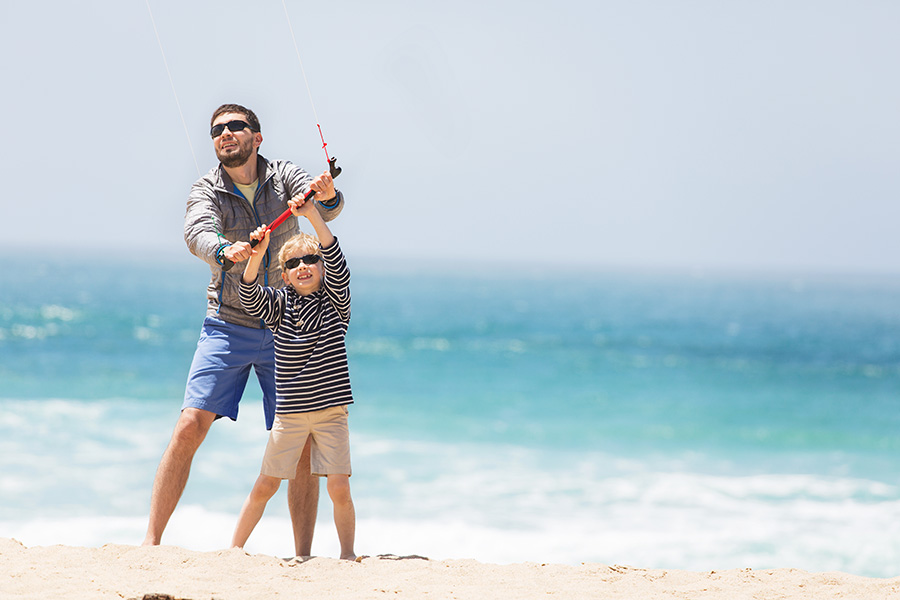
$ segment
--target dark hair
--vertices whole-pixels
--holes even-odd
[[[260,132],[261,130],[259,120],[253,111],[245,107],[238,104],[223,104],[214,111],[210,123],[211,127],[219,115],[227,113],[235,113],[244,115],[248,122],[254,132]]]

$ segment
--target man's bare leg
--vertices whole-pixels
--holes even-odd
[[[153,486],[148,527],[143,545],[159,545],[164,530],[186,486],[193,458],[197,450],[205,438],[208,431],[216,416],[213,412],[186,407],[182,412],[176,424],[171,440],[164,453],[157,470]]]
[[[317,515],[317,509],[319,497],[319,478],[310,473],[310,463],[311,439],[307,439],[298,466],[294,480],[289,480],[288,489],[288,501],[294,534],[296,557],[311,557],[311,550]]]

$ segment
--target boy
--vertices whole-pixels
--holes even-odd
[[[259,476],[241,511],[232,542],[232,547],[242,547],[263,514],[267,501],[277,492],[282,479],[294,478],[300,456],[308,437],[312,439],[311,470],[313,474],[327,477],[327,490],[334,504],[334,518],[340,543],[342,559],[354,560],[355,514],[348,481],[351,474],[347,405],[353,403],[345,345],[345,337],[350,317],[349,271],[337,240],[314,205],[297,197],[288,203],[294,215],[308,218],[319,239],[302,232],[287,241],[278,254],[285,286],[278,290],[257,284],[259,271],[268,247],[269,235],[264,224],[250,235],[259,242],[248,261],[241,282],[240,301],[248,313],[263,320],[274,333],[276,366],[276,413]]]

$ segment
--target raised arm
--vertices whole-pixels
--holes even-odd
[[[252,232],[250,236],[251,240],[258,240],[258,244],[253,248],[249,248],[250,256],[244,271],[242,278],[243,282],[249,284],[253,283],[258,279],[259,268],[264,257],[269,244],[270,234],[265,223],[263,225]]]

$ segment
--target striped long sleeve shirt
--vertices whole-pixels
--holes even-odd
[[[328,248],[321,249],[324,260],[324,275],[320,289],[303,297],[289,284],[279,289],[261,286],[256,282],[247,285],[241,280],[240,299],[244,308],[249,314],[262,319],[274,334],[276,366],[276,414],[308,412],[353,403],[345,342],[345,338],[350,318],[350,273],[339,245],[337,240]]]

